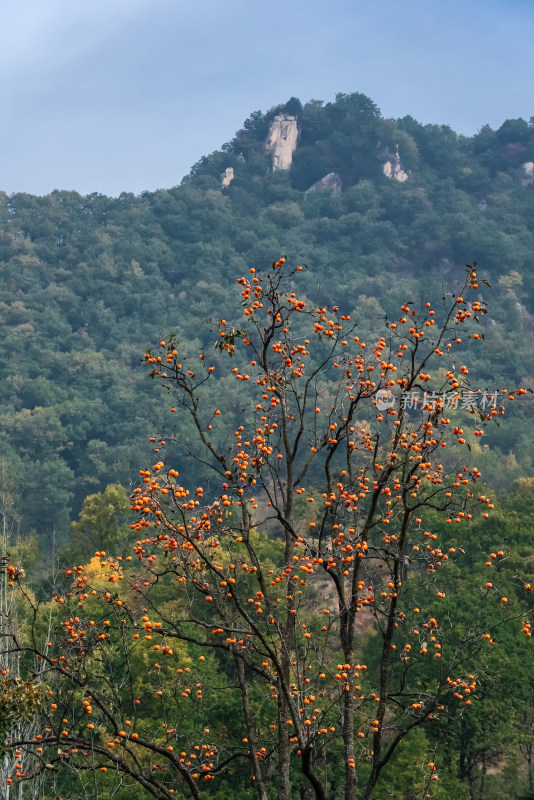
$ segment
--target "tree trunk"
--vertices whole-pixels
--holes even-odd
[[[281,690],[279,688],[278,707],[278,791],[277,800],[292,800],[289,774],[290,762],[290,747],[287,722],[289,711],[285,699]]]
[[[245,722],[247,728],[248,740],[250,751],[250,759],[254,783],[258,796],[259,800],[268,800],[268,797],[264,781],[260,762],[257,753],[256,732],[250,707],[247,686],[245,679],[245,667],[242,659],[236,656],[237,669],[242,698],[243,709]]]

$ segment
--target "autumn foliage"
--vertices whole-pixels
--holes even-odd
[[[144,356],[153,378],[168,387],[169,429],[176,413],[190,417],[196,442],[172,435],[153,437],[154,459],[139,472],[139,485],[132,491],[132,549],[113,555],[99,550],[89,564],[68,567],[51,603],[39,604],[25,587],[24,576],[11,566],[10,586],[24,594],[32,611],[27,632],[9,632],[7,648],[20,653],[27,671],[39,675],[45,696],[40,734],[10,743],[25,755],[20,781],[62,766],[87,784],[96,779],[124,794],[131,786],[156,798],[226,796],[270,798],[375,798],[399,747],[418,728],[442,724],[476,704],[484,654],[494,641],[494,627],[508,621],[529,637],[530,624],[521,609],[510,610],[496,580],[473,588],[474,607],[488,606],[495,625],[489,630],[484,614],[451,619],[449,596],[462,573],[458,558],[468,542],[470,520],[488,517],[494,504],[484,491],[477,465],[470,463],[470,445],[524,390],[499,389],[499,396],[471,386],[461,355],[462,337],[483,341],[478,319],[485,311],[475,267],[467,267],[465,280],[436,307],[425,301],[403,304],[371,342],[360,340],[358,323],[339,305],[320,305],[299,293],[300,266],[291,269],[283,257],[264,271],[254,270],[237,280],[244,312],[239,320],[218,319],[214,350],[195,353],[171,336]],[[423,794],[439,782],[439,756],[421,752]],[[190,485],[182,464],[193,457],[203,465],[204,485]],[[233,403],[213,401],[231,378]],[[505,557],[502,549],[491,556],[490,565]]]

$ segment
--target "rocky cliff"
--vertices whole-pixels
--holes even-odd
[[[400,182],[404,182],[408,180],[408,175],[402,167],[398,147],[397,147],[394,159],[386,161],[383,166],[383,173],[387,178],[396,180]]]
[[[307,190],[308,192],[330,190],[334,194],[340,194],[342,190],[342,182],[340,177],[337,173],[331,172],[326,175],[314,184]]]
[[[534,162],[529,161],[522,164],[521,169],[521,181],[524,186],[531,185],[534,181]]]
[[[286,170],[290,169],[294,150],[296,149],[298,136],[297,117],[284,114],[275,116],[271,124],[268,136],[265,145],[265,152],[271,156],[273,170],[277,170],[281,169]]]
[[[227,188],[235,177],[235,175],[233,167],[227,167],[224,171],[220,176],[221,180],[221,188]]]

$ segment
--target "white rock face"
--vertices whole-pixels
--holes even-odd
[[[294,150],[296,149],[298,136],[297,117],[284,114],[275,116],[271,124],[269,134],[265,144],[265,152],[271,156],[273,170],[277,170],[281,169],[286,170],[290,169]]]
[[[524,162],[521,168],[522,172],[521,181],[524,186],[528,185],[534,182],[534,162]]]
[[[389,161],[385,162],[383,166],[383,174],[389,179],[394,179],[402,183],[408,180],[408,174],[403,169],[401,165],[399,152],[397,147],[395,158],[393,162]]]
[[[235,176],[233,167],[227,167],[221,175],[221,188],[225,188],[228,187],[234,178]]]
[[[340,194],[342,189],[342,182],[340,177],[337,173],[331,172],[326,175],[308,189],[307,192],[327,190],[331,190],[333,194]]]

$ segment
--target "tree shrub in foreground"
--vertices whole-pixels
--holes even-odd
[[[24,594],[30,611],[23,631],[4,630],[5,649],[19,654],[24,675],[38,675],[42,691],[42,726],[38,736],[8,740],[21,765],[14,779],[24,781],[44,771],[75,776],[88,791],[98,785],[101,796],[130,797],[133,785],[155,798],[318,798],[370,799],[390,792],[395,753],[425,746],[425,729],[471,713],[497,627],[505,623],[522,631],[528,588],[519,587],[512,602],[488,581],[462,592],[462,605],[454,596],[464,577],[460,555],[469,547],[469,520],[490,515],[493,504],[483,491],[477,466],[469,463],[470,446],[523,390],[503,394],[470,385],[461,357],[461,337],[484,339],[477,319],[485,313],[474,265],[457,292],[444,295],[441,307],[407,301],[371,342],[360,341],[358,324],[337,305],[328,308],[298,294],[299,272],[282,260],[238,280],[244,315],[233,323],[218,318],[215,350],[195,353],[172,337],[144,356],[153,376],[170,390],[169,414],[189,415],[191,436],[154,438],[154,462],[140,471],[140,484],[131,494],[133,550],[113,555],[100,550],[87,565],[70,566],[51,603],[36,604],[16,566],[7,567],[10,588]],[[422,751],[415,786],[419,796],[439,794],[439,748],[434,757]],[[202,486],[190,486],[180,464],[192,457],[201,462],[206,477]]]

